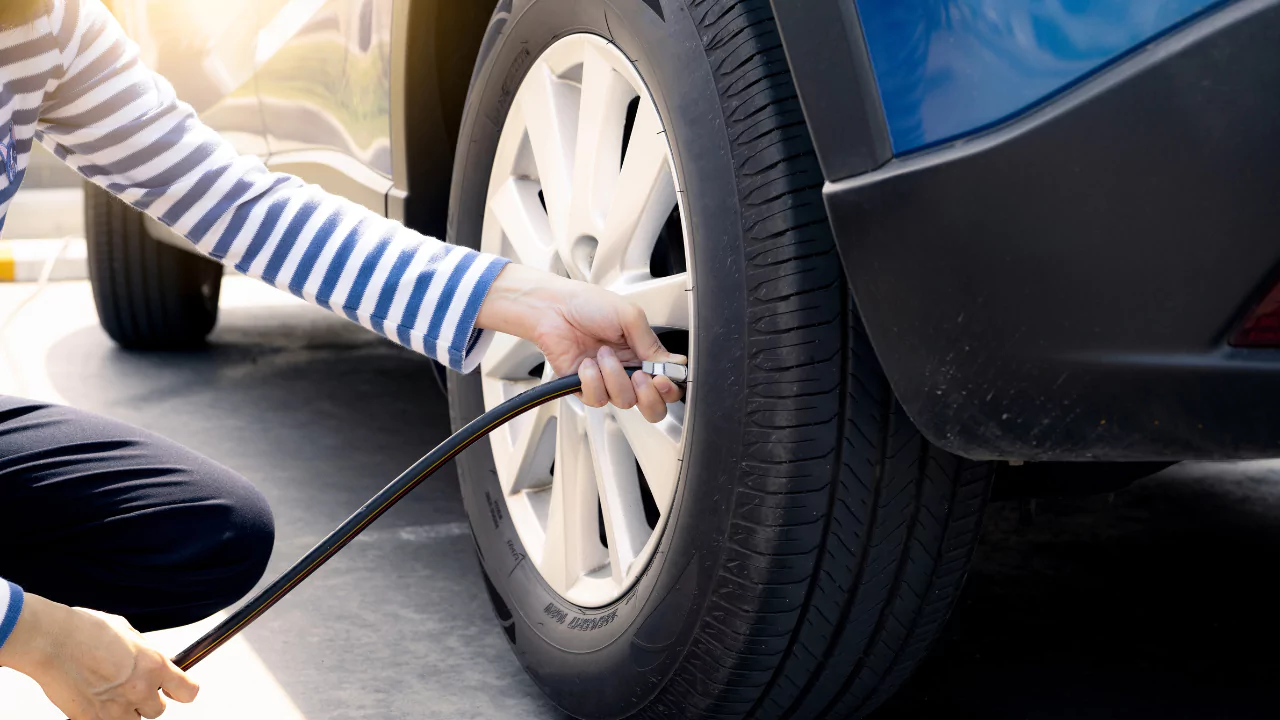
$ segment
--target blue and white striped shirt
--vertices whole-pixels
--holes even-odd
[[[289,175],[269,172],[256,157],[241,156],[215,132],[201,123],[191,107],[179,101],[169,83],[143,66],[137,49],[99,0],[51,0],[49,13],[26,27],[0,31],[0,230],[12,196],[22,182],[33,141],[40,142],[82,175],[187,237],[199,250],[243,272],[345,316],[405,346],[465,372],[475,368],[491,334],[474,328],[481,303],[506,260],[431,239]],[[0,646],[8,638],[22,605],[22,590],[0,579]]]

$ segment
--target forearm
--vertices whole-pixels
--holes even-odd
[[[142,182],[125,188],[107,186],[193,242],[200,251],[244,273],[346,317],[413,350],[428,355],[460,371],[469,370],[477,336],[473,335],[474,319],[491,282],[506,261],[426,237],[351,202],[289,176],[269,172],[254,158],[236,157],[220,139],[212,136],[209,144],[218,143],[218,153],[210,160],[226,160],[211,170],[186,168],[183,180],[155,187]],[[219,172],[225,179],[210,183],[208,177]],[[203,125],[191,132],[213,135]]]
[[[253,188],[242,197],[214,203],[204,213],[215,220],[163,218],[198,245],[200,250],[242,272],[344,316],[411,349],[426,354],[462,372],[474,366],[474,321],[490,285],[506,261],[428,238],[342,198],[288,176],[251,169],[239,176]]]
[[[475,318],[491,282],[506,261],[426,237],[353,203],[291,176],[269,172],[258,158],[240,155],[174,94],[172,86],[141,63],[136,48],[97,0],[69,0],[60,25],[54,28],[66,70],[45,96],[36,133],[41,142],[79,173],[188,238],[201,251],[245,273],[343,315],[410,348],[464,371],[474,367],[483,338],[473,331]]]
[[[249,275],[344,316],[411,349],[432,357],[460,371],[470,370],[478,336],[473,335],[473,323],[488,286],[506,261],[426,237],[349,201],[290,176],[269,172],[257,158],[238,156],[231,147],[190,113],[183,111],[181,123],[187,126],[180,135],[177,164],[145,178],[122,183],[116,175],[92,177],[95,168],[72,162],[82,172],[192,241],[200,251]]]

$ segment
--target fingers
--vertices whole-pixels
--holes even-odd
[[[651,327],[643,310],[636,305],[630,305],[619,313],[628,345],[639,359],[657,362],[671,362],[688,366],[688,360],[686,356],[669,352]],[[667,389],[676,391],[675,398],[679,399],[679,392],[675,385],[668,380]]]
[[[578,369],[578,374],[582,384],[581,395],[584,404],[591,407],[604,407],[608,402],[608,393],[597,362],[592,357],[583,360]]]
[[[648,422],[655,423],[661,421],[667,414],[667,404],[674,403],[680,400],[682,393],[678,386],[671,380],[664,375],[652,376],[642,372],[637,372],[631,377],[637,398],[637,407]]]
[[[650,325],[645,313],[639,306],[629,303],[619,311],[619,317],[628,346],[643,360],[680,362],[672,355],[665,348]]]
[[[143,718],[151,719],[158,718],[165,712],[167,704],[163,696],[155,688],[159,687],[165,695],[178,702],[189,703],[195,699],[199,691],[199,686],[171,661],[158,653],[154,653],[146,662],[139,656],[139,667],[154,662],[154,668],[144,673],[139,680],[136,693],[131,693],[136,699],[136,712]]]
[[[194,701],[198,694],[200,689],[199,685],[180,669],[170,661],[166,659],[167,671],[161,683],[164,693],[174,700],[181,703],[189,703]]]
[[[674,403],[680,400],[682,396],[682,391],[671,379],[664,376],[658,376],[653,378],[653,383],[664,403]],[[673,360],[673,362],[679,362],[683,363],[683,356],[674,356],[682,359],[682,360]]]
[[[606,388],[608,392],[608,401],[620,409],[628,409],[636,405],[637,399],[635,388],[614,351],[605,345],[597,352],[597,362]]]
[[[648,422],[660,422],[667,414],[667,404],[679,401],[682,394],[678,386],[665,376],[652,377],[642,372],[636,372],[629,377],[615,351],[606,346],[599,349],[595,359],[587,358],[580,365],[578,373],[582,383],[581,395],[584,403],[592,407],[602,407],[607,404],[612,404],[621,409],[637,407]]]
[[[160,717],[166,711],[166,701],[160,696],[159,692],[154,692],[148,700],[140,704],[137,708],[137,713],[143,718],[153,720]]]
[[[648,422],[655,423],[661,421],[667,414],[666,404],[655,385],[655,381],[650,376],[643,372],[636,372],[631,377],[631,381],[634,388],[637,400],[637,407],[642,415]]]
[[[167,704],[157,688],[176,701],[186,703],[194,700],[200,687],[167,658],[161,654],[152,650],[144,650],[136,657],[135,676],[129,683],[129,697],[133,699],[137,714],[146,719],[158,718],[165,712]]]

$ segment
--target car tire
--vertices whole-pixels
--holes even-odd
[[[201,344],[215,326],[223,267],[219,263],[161,242],[149,234],[142,213],[95,185],[86,183],[85,214],[89,275],[101,325],[110,337],[123,348],[143,350],[183,349]]]
[[[597,34],[625,53],[644,80],[663,122],[681,189],[690,248],[696,321],[689,340],[692,378],[680,476],[656,551],[626,595],[602,607],[578,606],[557,593],[537,570],[512,520],[488,439],[459,459],[459,477],[489,597],[504,634],[532,680],[563,710],[579,718],[857,718],[869,713],[902,683],[938,636],[964,581],[990,486],[992,466],[944,453],[924,439],[893,396],[862,326],[841,270],[821,197],[822,179],[767,1],[571,0],[500,2],[481,49],[462,125],[451,198],[449,239],[479,248],[492,165],[513,96],[542,51],[572,32]],[[449,396],[455,428],[486,409],[481,380],[472,375],[451,377]]]

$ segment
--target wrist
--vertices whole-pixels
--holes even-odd
[[[528,340],[533,340],[538,324],[545,320],[548,312],[558,312],[573,281],[554,274],[512,263],[505,266],[493,282],[477,316],[476,327],[504,333]]]
[[[52,630],[57,626],[61,610],[68,610],[65,606],[28,593],[25,597],[22,609],[16,624],[4,645],[0,647],[0,666],[7,667],[30,676],[38,672],[46,663],[50,655]]]

